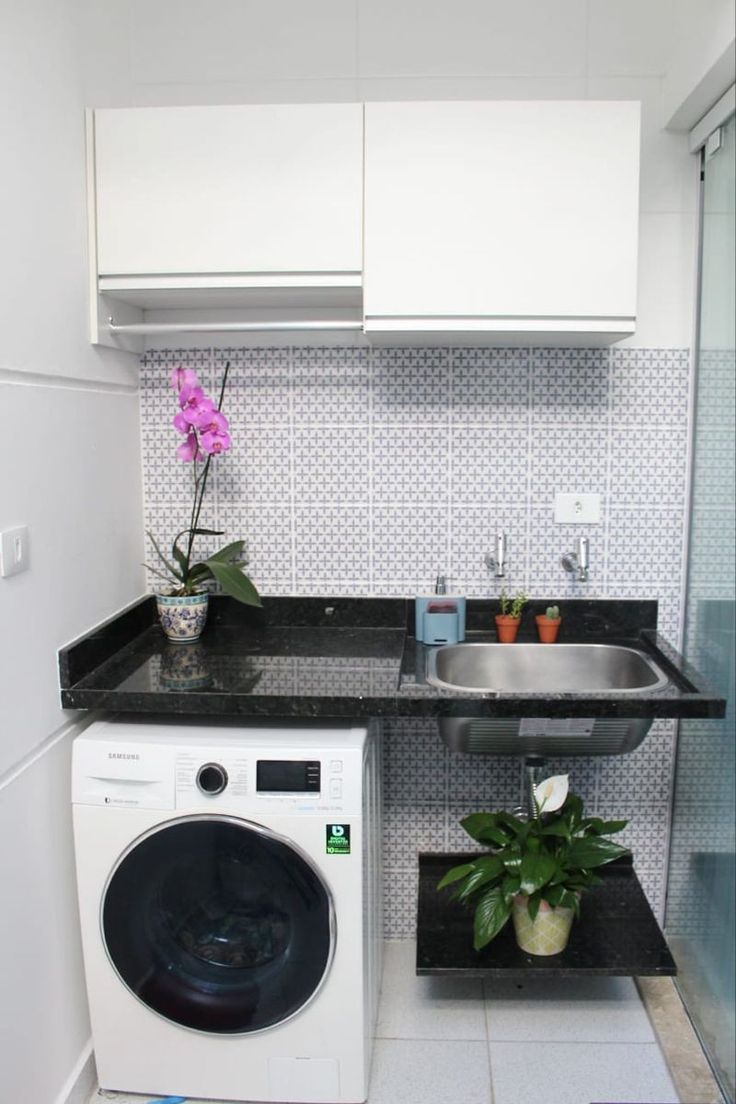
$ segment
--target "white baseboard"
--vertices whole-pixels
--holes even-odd
[[[87,1104],[97,1082],[97,1077],[91,1038],[84,1048],[71,1073],[56,1098],[53,1104]]]

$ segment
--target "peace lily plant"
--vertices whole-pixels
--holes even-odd
[[[628,824],[626,820],[605,821],[596,817],[585,817],[581,797],[569,792],[569,775],[558,775],[537,784],[534,790],[534,816],[528,817],[504,812],[471,814],[460,822],[474,841],[489,847],[490,852],[450,869],[438,884],[438,890],[452,885],[451,899],[475,904],[474,925],[474,948],[480,950],[496,937],[513,914],[519,944],[532,953],[557,953],[564,945],[573,915],[579,915],[580,893],[602,881],[593,870],[628,853],[627,849],[604,837],[622,830]],[[563,944],[553,949],[535,949],[539,943],[527,935],[524,942],[520,937],[520,926],[533,935],[547,917],[559,926],[562,919],[567,929]]]
[[[173,427],[185,438],[175,451],[178,459],[191,466],[193,494],[189,525],[174,536],[169,557],[165,555],[153,534],[147,531],[161,566],[145,565],[147,569],[168,583],[167,592],[158,598],[163,628],[171,639],[191,641],[201,632],[206,614],[205,584],[215,581],[225,593],[247,605],[260,606],[261,602],[256,587],[245,573],[244,540],[231,542],[204,559],[196,559],[195,544],[197,537],[223,535],[223,531],[202,527],[200,521],[211,465],[214,459],[231,448],[228,419],[221,413],[230,365],[227,361],[217,404],[204,393],[196,374],[192,369],[177,366],[171,371],[170,381],[176,393],[178,409],[172,420]],[[205,613],[195,613],[193,607],[198,597]],[[179,599],[184,609],[173,608],[173,599]]]

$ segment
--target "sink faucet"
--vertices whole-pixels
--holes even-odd
[[[497,578],[503,578],[505,575],[505,569],[507,546],[507,539],[505,533],[499,531],[496,536],[496,552],[494,556],[489,553],[485,555],[484,560],[485,566],[490,570],[494,571]]]
[[[565,554],[561,557],[561,562],[562,566],[566,572],[571,573],[577,571],[577,580],[583,582],[587,582],[589,578],[589,538],[581,536],[578,540],[578,551]]]

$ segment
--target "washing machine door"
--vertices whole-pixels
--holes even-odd
[[[107,954],[126,987],[153,1011],[178,1024],[207,1033],[252,1033],[283,1022],[303,1008],[315,995],[328,971],[334,947],[334,913],[330,891],[308,857],[294,843],[250,822],[229,817],[193,816],[170,821],[139,838],[124,854],[108,880],[102,903],[101,925]]]

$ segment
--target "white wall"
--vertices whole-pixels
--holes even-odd
[[[130,0],[115,3],[86,0],[87,57],[86,92],[92,107],[236,102],[492,98],[641,98],[643,109],[639,324],[636,336],[625,343],[645,347],[687,347],[692,339],[696,222],[697,174],[695,160],[688,154],[684,135],[664,132],[663,80],[671,50],[672,0],[457,0],[315,0],[308,4],[295,0]]]
[[[0,971],[0,1100],[52,1104],[63,1100],[90,1043],[76,915],[69,793],[69,758],[75,718],[59,710],[56,648],[135,597],[143,589],[137,367],[133,357],[90,349],[86,337],[87,281],[85,253],[84,102],[77,34],[77,10],[70,0],[21,0],[4,6],[0,54],[0,131],[3,135],[0,218],[3,262],[0,272],[0,401],[4,419],[0,443],[0,529],[27,523],[32,534],[29,572],[0,581],[0,944],[4,949]]]
[[[689,130],[736,79],[736,14],[732,0],[674,0],[672,16],[672,39],[668,67],[663,89],[665,115],[671,128]]]

